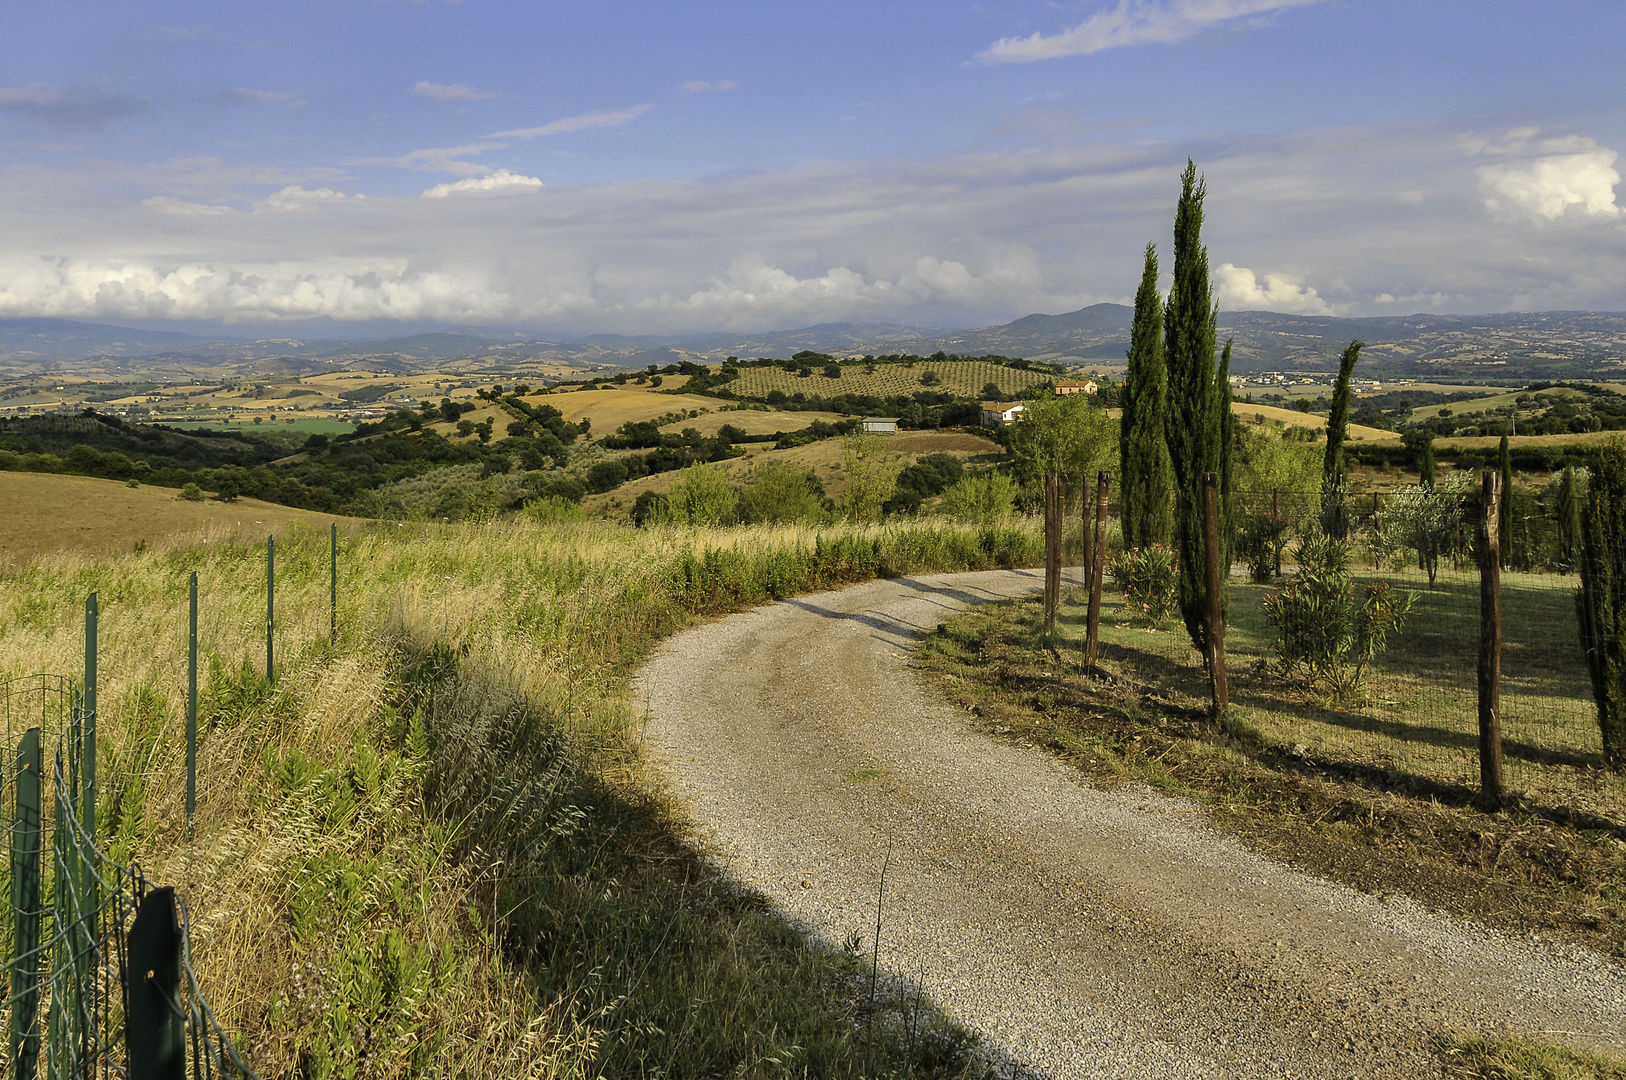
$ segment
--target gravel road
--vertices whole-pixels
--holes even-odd
[[[895,579],[773,604],[680,634],[664,646],[637,677],[649,718],[643,748],[737,880],[769,896],[792,919],[832,943],[873,930],[878,879],[889,848],[880,961],[901,979],[923,977],[926,990],[948,1014],[982,1035],[992,1054],[1034,1073],[1054,1077],[1401,1077],[1441,1075],[1431,1037],[1442,1031],[1519,1032],[1626,1054],[1626,970],[1573,946],[1516,940],[1427,912],[1406,899],[1369,897],[1257,856],[1207,825],[1198,807],[1141,789],[1101,792],[1039,749],[1007,745],[975,731],[966,714],[929,693],[910,670],[910,653],[920,636],[970,603],[1039,591],[1039,572],[1010,571]]]

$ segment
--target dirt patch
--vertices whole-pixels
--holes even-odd
[[[1431,908],[1512,933],[1560,938],[1618,957],[1626,955],[1626,828],[1610,821],[1522,806],[1491,814],[1475,808],[1471,790],[1317,760],[1301,747],[1270,744],[1248,728],[1217,729],[1207,721],[1202,700],[1146,673],[1129,673],[1118,683],[1084,677],[1074,653],[1040,649],[1037,605],[1020,600],[974,610],[940,627],[921,652],[926,675],[997,737],[1049,748],[1104,786],[1139,780],[1167,793],[1194,797],[1208,808],[1212,821],[1271,857],[1374,895],[1404,894]],[[1162,682],[1164,690],[1151,694],[1142,688]]]

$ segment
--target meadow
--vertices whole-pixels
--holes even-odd
[[[328,641],[327,529],[294,525],[279,534],[277,682],[264,679],[264,544],[229,533],[159,542],[114,560],[64,553],[0,572],[0,677],[79,670],[83,597],[101,595],[101,845],[180,891],[191,907],[194,959],[214,1008],[261,1076],[947,1075],[967,1066],[966,1036],[943,1021],[909,1043],[854,1026],[868,989],[855,956],[821,950],[719,876],[641,761],[627,675],[664,636],[694,621],[780,596],[890,574],[1033,564],[1037,531],[1027,526],[978,530],[925,519],[894,526],[636,530],[604,524],[439,526],[372,523],[347,530],[342,545],[338,640]],[[183,738],[187,578],[199,572],[203,663],[196,841],[185,839]]]

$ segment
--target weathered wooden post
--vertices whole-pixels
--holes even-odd
[[[1483,511],[1479,532],[1480,578],[1480,641],[1478,671],[1478,708],[1482,798],[1486,806],[1499,806],[1503,796],[1503,767],[1499,707],[1499,686],[1502,636],[1500,601],[1500,558],[1498,532],[1501,496],[1501,478],[1497,470],[1485,470],[1482,477]]]
[[[1203,517],[1207,602],[1205,633],[1208,649],[1212,712],[1217,718],[1228,706],[1228,688],[1225,669],[1224,632],[1218,515],[1218,484],[1216,474],[1204,473],[1204,498]]]
[[[1099,621],[1104,571],[1105,528],[1110,480],[1110,474],[1103,471],[1098,474],[1092,556],[1088,572],[1089,584],[1089,595],[1085,655],[1086,670],[1094,668],[1097,662],[1099,646]]]

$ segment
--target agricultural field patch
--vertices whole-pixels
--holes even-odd
[[[1327,417],[1322,414],[1308,413],[1267,405],[1233,402],[1233,413],[1241,419],[1250,419],[1256,417],[1279,422],[1285,425],[1324,430],[1327,424]],[[1388,442],[1399,442],[1400,434],[1350,422],[1348,426],[1348,437],[1350,441]]]
[[[858,362],[840,364],[841,377],[833,379],[823,374],[824,363],[810,362],[806,369],[812,372],[806,377],[778,366],[742,366],[739,377],[725,386],[738,397],[764,399],[775,390],[790,396],[801,393],[809,397],[829,397],[842,394],[872,395],[885,397],[911,394],[924,390],[934,390],[965,398],[982,399],[987,384],[996,384],[1006,400],[1021,397],[1031,387],[1049,382],[1056,376],[983,361],[942,361],[922,360],[914,364],[892,363],[868,365]],[[936,377],[937,383],[921,381],[927,375]]]
[[[812,411],[789,412],[777,410],[741,409],[706,413],[700,417],[671,422],[662,427],[662,432],[677,433],[687,428],[694,428],[707,437],[717,434],[723,426],[732,426],[752,435],[794,432],[807,427],[815,421],[834,423],[846,418],[836,413]]]

